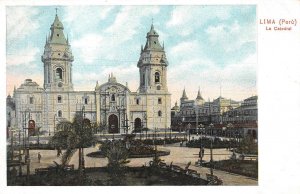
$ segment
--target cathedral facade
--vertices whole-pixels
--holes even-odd
[[[68,38],[65,38],[63,25],[56,14],[53,24],[50,27],[51,32],[45,43],[43,55],[41,57],[44,69],[44,83],[42,88],[37,83],[30,79],[26,79],[19,87],[14,89],[13,96],[8,96],[7,101],[7,108],[8,128],[17,129],[28,128],[30,124],[34,123],[35,128],[39,128],[40,132],[52,135],[55,133],[57,123],[66,120],[70,121],[74,118],[75,114],[81,114],[91,122],[96,122],[106,127],[107,133],[130,133],[135,130],[139,130],[142,128],[155,129],[164,129],[170,127],[171,121],[171,95],[168,91],[167,82],[167,69],[168,63],[164,48],[159,42],[158,37],[159,37],[152,24],[150,30],[147,34],[147,40],[145,46],[141,48],[140,55],[137,65],[140,77],[138,90],[135,92],[130,91],[127,84],[118,83],[116,77],[112,74],[110,74],[106,83],[100,84],[97,82],[94,91],[76,91],[73,89],[72,70],[72,65],[74,58]]]

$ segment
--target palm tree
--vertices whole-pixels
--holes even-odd
[[[103,147],[105,155],[108,159],[108,164],[107,166],[114,185],[118,185],[120,184],[124,174],[125,170],[125,165],[131,161],[127,159],[129,155],[128,151],[125,146],[125,144],[121,141],[120,140],[118,141],[106,142],[104,146]]]
[[[84,160],[83,149],[90,146],[94,144],[96,139],[93,133],[98,124],[91,124],[88,120],[83,118],[81,114],[76,114],[72,122],[68,121],[63,121],[57,124],[57,131],[50,141],[51,144],[61,148],[65,148],[66,150],[62,157],[62,166],[66,166],[77,149],[78,149],[79,153],[79,171],[81,172],[82,168],[84,164]]]

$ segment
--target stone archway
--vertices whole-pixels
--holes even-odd
[[[139,131],[139,133],[142,127],[141,123],[141,119],[140,118],[136,118],[134,121],[134,127],[135,131]]]
[[[118,117],[115,115],[113,114],[109,116],[108,121],[109,125],[108,128],[109,126],[109,131],[107,132],[112,133],[119,133],[118,121]]]

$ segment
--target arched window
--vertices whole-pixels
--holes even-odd
[[[58,117],[62,117],[62,111],[60,109],[58,112]]]
[[[162,112],[160,111],[158,111],[158,116],[161,117],[162,116]]]
[[[56,71],[56,79],[58,80],[62,80],[62,69],[61,68],[57,68]]]
[[[62,97],[59,95],[57,98],[57,102],[60,103],[62,103]]]
[[[155,83],[159,83],[160,81],[160,76],[159,72],[156,72],[155,75]]]
[[[115,94],[112,94],[111,99],[111,101],[115,101]]]
[[[158,98],[158,104],[162,104],[162,98]]]

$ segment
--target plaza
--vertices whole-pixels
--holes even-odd
[[[200,167],[194,163],[199,159],[198,155],[199,149],[195,148],[180,147],[178,143],[164,146],[158,146],[158,150],[161,149],[166,149],[170,151],[170,155],[160,157],[164,162],[168,164],[172,163],[183,168],[187,165],[188,162],[192,162],[191,163],[190,169],[195,170],[199,173],[201,178],[206,179],[206,174],[210,174],[210,169],[205,167]],[[62,156],[57,157],[57,150],[30,150],[30,174],[34,174],[36,168],[46,168],[50,166],[54,166],[54,161],[60,164]],[[258,180],[254,178],[248,177],[219,170],[214,170],[214,175],[215,175],[223,180],[223,185],[258,185]],[[86,148],[84,150],[85,168],[94,167],[106,167],[108,163],[107,158],[94,158],[86,156],[88,154],[92,152],[98,151],[98,144],[94,147]],[[214,161],[224,160],[228,160],[233,153],[226,149],[213,149],[214,157]],[[147,158],[129,158],[130,161],[127,166],[134,167],[149,166],[149,162],[154,158],[149,157]],[[69,165],[73,165],[76,170],[78,167],[78,151],[76,151],[70,160]],[[205,149],[204,161],[209,161],[210,157],[209,153],[209,149]],[[38,160],[38,153],[41,153],[42,158],[40,162]],[[22,170],[24,175],[26,172],[26,165],[24,165]]]

